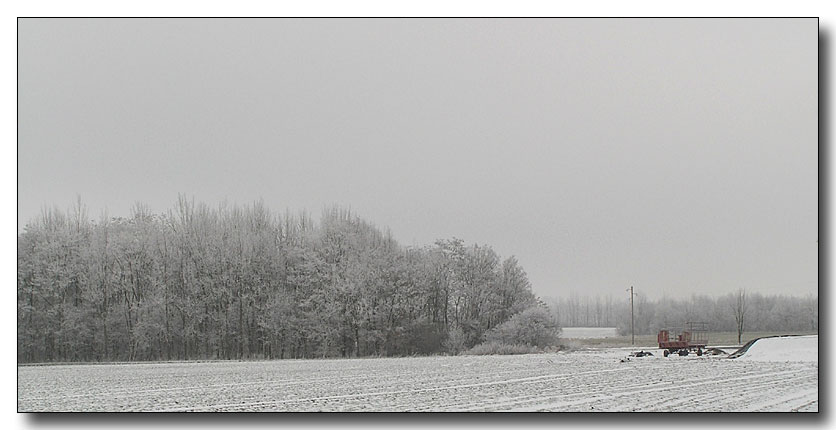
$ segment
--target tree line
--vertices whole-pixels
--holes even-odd
[[[636,334],[656,334],[660,328],[680,326],[689,321],[708,321],[712,332],[818,332],[818,297],[813,295],[800,296],[788,295],[767,295],[740,290],[722,295],[714,296],[693,294],[685,297],[674,297],[666,296],[654,299],[640,293],[634,298],[634,320]],[[622,334],[629,334],[631,321],[629,293],[618,295],[582,295],[573,291],[566,297],[543,297],[561,327],[617,327]]]
[[[540,305],[519,262],[513,257],[503,259],[487,245],[466,245],[459,239],[440,240],[424,248],[400,246],[388,230],[384,232],[342,207],[326,208],[317,224],[307,212],[277,214],[260,203],[211,207],[180,196],[174,208],[163,214],[154,214],[143,204],[135,204],[128,218],[101,216],[98,221],[90,220],[82,203],[67,211],[45,209],[18,234],[18,362],[155,360],[391,356],[456,352],[478,345],[488,332],[527,309]]]

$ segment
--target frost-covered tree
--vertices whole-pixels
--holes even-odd
[[[513,257],[503,260],[487,245],[466,245],[459,239],[441,240],[430,246],[406,248],[395,242],[390,232],[381,230],[344,208],[326,208],[318,224],[307,213],[275,215],[261,202],[240,206],[224,204],[213,207],[180,196],[173,209],[159,216],[137,203],[128,219],[104,215],[97,221],[89,220],[81,204],[67,212],[49,208],[18,235],[18,358],[20,362],[51,361],[337,357],[439,353],[462,340],[462,347],[473,345],[488,331],[536,302],[524,270]]]

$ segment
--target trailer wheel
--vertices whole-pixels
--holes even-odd
[[[670,353],[670,351],[666,349],[666,350],[663,351],[663,353],[664,357],[668,357]]]
[[[679,351],[679,355],[682,356],[687,356],[689,353],[690,352],[686,349],[682,349]]]
[[[701,348],[698,348],[696,352],[697,356],[702,356],[703,354],[703,352]]]

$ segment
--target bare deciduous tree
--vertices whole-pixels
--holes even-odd
[[[742,343],[742,334],[744,333],[744,329],[745,315],[747,310],[746,299],[746,294],[745,289],[739,289],[736,294],[736,300],[732,304],[737,329],[738,337],[738,343]]]

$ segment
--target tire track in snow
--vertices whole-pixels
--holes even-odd
[[[390,385],[390,378],[385,376],[379,377],[371,377],[367,374],[333,377],[312,378],[301,375],[298,379],[284,380],[275,380],[269,379],[249,382],[213,383],[197,386],[156,388],[150,389],[128,389],[105,391],[96,393],[56,394],[47,395],[43,394],[36,397],[20,397],[18,402],[27,402],[51,399],[52,400],[75,398],[105,398],[112,400],[119,398],[132,398],[167,392],[181,392],[208,395],[207,391],[220,390],[231,387],[248,387],[269,386],[273,388],[300,385],[316,384],[318,382],[327,382],[331,387],[340,382],[346,382],[346,386],[352,388],[363,387],[367,388],[384,387]],[[424,370],[418,370],[406,374],[399,372],[399,379],[409,381],[410,377],[421,378],[420,384],[437,386],[444,383],[454,385],[460,381],[472,381],[472,376],[466,374],[459,379],[452,378],[448,375],[442,374],[434,374],[434,378],[426,378],[428,374],[434,373]],[[520,374],[520,369],[511,369],[500,372],[496,372],[489,376],[495,377],[502,374]],[[368,370],[356,365],[353,369],[362,370]],[[468,366],[475,364],[471,362]],[[345,362],[336,362],[340,364]]]
[[[448,386],[408,390],[404,390],[377,392],[368,392],[344,395],[326,396],[275,401],[276,400],[239,404],[209,405],[192,408],[178,408],[167,410],[159,410],[154,412],[173,412],[186,410],[197,411],[208,409],[232,407],[248,407],[311,401],[356,398],[383,396],[388,395],[411,394],[459,389],[468,388],[482,387],[494,385],[507,384],[561,377],[566,375],[560,374],[558,375],[548,375],[488,382]],[[595,371],[597,373],[613,372],[617,370],[607,370]]]
[[[775,392],[766,388],[774,386],[792,386],[798,375],[797,371],[787,371],[767,374],[751,374],[744,376],[733,376],[725,377],[719,380],[692,383],[679,387],[672,387],[670,395],[665,401],[639,404],[636,410],[657,412],[691,410],[710,411],[721,411],[725,408],[740,411],[750,409],[746,407],[736,407],[735,405],[747,405],[760,396],[773,396]],[[716,386],[717,390],[699,390]],[[779,378],[776,382],[775,378]]]
[[[623,368],[613,376],[622,378],[614,380],[593,380],[572,378],[568,379],[572,384],[555,387],[542,387],[544,391],[538,391],[539,394],[535,394],[519,397],[510,401],[496,402],[489,405],[479,405],[469,408],[462,408],[462,410],[491,410],[521,407],[525,405],[529,406],[541,403],[545,400],[552,400],[560,398],[565,399],[577,396],[582,396],[584,400],[573,403],[593,402],[589,398],[611,397],[613,393],[612,386],[617,386],[626,392],[633,392],[635,388],[647,386],[647,382],[634,382],[631,373],[625,373]],[[610,364],[608,360],[603,362],[591,363],[592,366],[602,366]],[[578,376],[577,373],[570,376]]]
[[[683,396],[683,387],[695,387],[710,386],[719,382],[726,384],[730,381],[737,380],[749,383],[754,379],[775,377],[775,374],[765,376],[753,371],[743,376],[731,377],[722,375],[709,379],[693,378],[677,382],[668,376],[657,382],[645,382],[627,383],[627,381],[600,381],[578,380],[575,387],[560,387],[560,392],[555,395],[548,391],[544,391],[537,395],[526,396],[512,400],[453,409],[465,411],[472,410],[538,410],[542,409],[573,410],[621,410],[642,411],[665,410],[659,402],[667,399],[684,404],[694,403],[691,393]],[[652,393],[648,402],[634,404],[636,399],[643,399]],[[794,376],[796,372],[788,371],[784,375]],[[678,410],[700,410],[691,408]],[[616,385],[619,389],[609,389]],[[578,386],[582,386],[583,390],[578,390]],[[588,404],[590,408],[581,408]],[[668,391],[667,395],[660,394]]]

